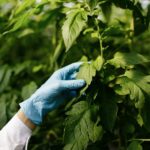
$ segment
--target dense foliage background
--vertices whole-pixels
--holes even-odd
[[[55,150],[59,149],[70,150],[81,150],[85,149],[90,150],[150,150],[150,143],[150,84],[150,34],[149,30],[150,12],[150,5],[148,0],[76,0],[36,0],[0,0],[0,128],[2,128],[8,121],[19,109],[18,103],[26,99],[56,70],[61,67],[76,61],[85,61],[78,74],[77,78],[83,78],[87,81],[87,86],[79,92],[78,97],[56,110],[48,114],[42,126],[38,127],[34,133],[29,145],[29,149],[44,150],[50,149]],[[91,64],[85,63],[91,60]]]

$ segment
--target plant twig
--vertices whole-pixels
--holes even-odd
[[[131,139],[127,141],[137,141],[146,142],[150,142],[150,139]]]

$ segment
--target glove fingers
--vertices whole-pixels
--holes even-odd
[[[63,90],[69,90],[67,89],[72,90],[76,90],[84,86],[86,83],[84,80],[80,79],[78,80],[70,80],[62,81],[62,84],[61,85]]]
[[[74,63],[63,68],[62,67],[63,72],[65,75],[66,77],[67,75],[79,70],[79,68],[83,62],[76,62],[78,63]]]

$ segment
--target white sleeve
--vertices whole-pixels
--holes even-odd
[[[31,129],[30,129],[19,119],[17,115],[15,115],[2,129],[0,132],[0,150],[22,150],[26,147],[27,150],[27,145],[32,133]]]

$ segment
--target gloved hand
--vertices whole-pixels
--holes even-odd
[[[76,96],[76,90],[84,86],[85,85],[85,81],[80,79],[81,80],[75,80],[76,75],[79,68],[82,63],[80,62],[78,63],[74,63],[63,68],[55,72],[30,98],[21,103],[20,102],[21,109],[24,113],[28,119],[30,119],[33,123],[38,125],[42,123],[42,120],[43,118],[48,112],[53,110],[63,103],[64,101],[65,100],[72,99],[70,98]]]

